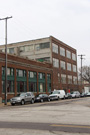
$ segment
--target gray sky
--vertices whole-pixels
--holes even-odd
[[[40,38],[47,37],[51,35],[76,49],[78,55],[83,54],[87,56],[84,56],[85,60],[83,60],[83,65],[90,65],[90,0],[0,0],[0,18],[1,18],[9,16],[13,16],[13,18],[8,20],[8,43],[18,42]],[[5,23],[4,21],[0,21],[0,45],[5,43]],[[80,59],[78,56],[78,67],[80,67]]]

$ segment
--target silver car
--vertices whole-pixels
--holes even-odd
[[[73,91],[72,93],[71,91],[72,98],[79,98],[80,96],[80,95],[79,91]]]
[[[25,92],[27,93],[22,93],[17,95],[17,96],[10,99],[10,100],[11,105],[19,104],[23,105],[27,102],[29,102],[33,104],[35,100],[35,97],[33,93],[31,92]]]

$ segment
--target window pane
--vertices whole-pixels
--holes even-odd
[[[76,65],[73,65],[73,72],[76,72]]]
[[[53,66],[55,67],[59,67],[59,60],[54,58],[53,59]]]
[[[61,82],[62,84],[66,84],[66,75],[65,74],[61,74]]]
[[[67,63],[67,70],[71,71],[71,64],[69,63]]]
[[[66,69],[65,62],[64,61],[60,61],[60,65],[61,69],[65,69],[64,70]]]
[[[77,77],[75,76],[73,76],[73,84],[77,84]]]
[[[65,49],[61,47],[60,48],[60,54],[61,56],[65,56]]]
[[[67,50],[66,52],[67,56],[67,58],[71,59],[71,52]]]
[[[58,45],[57,45],[53,43],[52,44],[52,50],[53,52],[58,54]]]
[[[76,54],[72,53],[72,60],[76,61]]]
[[[14,48],[9,48],[9,52],[10,54],[14,54]]]
[[[70,75],[68,75],[68,84],[72,84],[72,76]]]

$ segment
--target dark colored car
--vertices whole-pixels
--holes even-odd
[[[46,101],[50,101],[50,97],[46,94],[38,94],[40,95],[36,95],[35,98],[35,102],[41,102]]]
[[[66,93],[65,95],[65,99],[71,99],[72,97],[71,93]]]

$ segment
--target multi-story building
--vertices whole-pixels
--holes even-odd
[[[68,89],[72,90],[76,90],[78,88],[77,81],[77,54],[76,49],[73,48],[69,46],[55,38],[51,36],[50,37],[34,40],[26,41],[17,43],[9,44],[7,45],[8,49],[7,48],[8,53],[23,57],[24,58],[26,58],[43,62],[47,62],[52,64],[53,74],[53,85],[52,89],[63,89],[67,91]],[[1,47],[0,45],[0,50],[3,52],[5,52],[5,47],[3,44]]]

